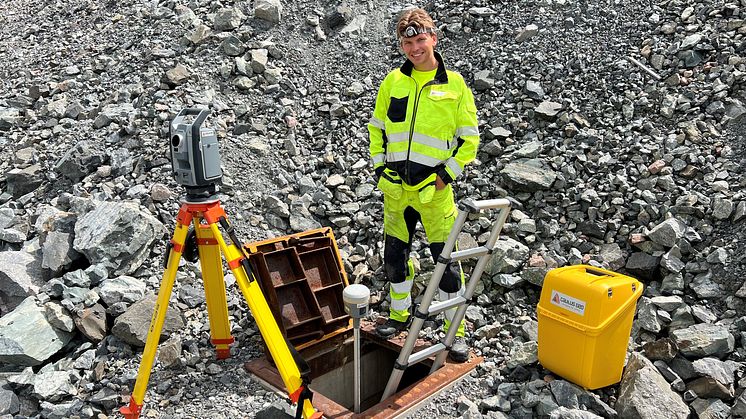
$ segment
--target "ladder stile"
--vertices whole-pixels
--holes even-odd
[[[467,308],[491,255],[510,210],[510,200],[505,198],[481,200],[464,199],[460,204],[458,214],[440,256],[437,260],[436,266],[412,321],[407,337],[382,396],[381,402],[395,393],[401,380],[405,368],[435,355],[435,360],[430,370],[431,374],[442,366],[445,361],[459,325],[463,319]],[[470,213],[477,213],[489,209],[500,209],[486,245],[460,251],[453,251],[467,218]],[[478,258],[475,268],[465,286],[464,295],[444,301],[432,302],[448,263],[472,258]],[[436,314],[455,307],[457,311],[451,321],[452,325],[441,342],[413,354],[414,346],[425,319],[430,315]]]

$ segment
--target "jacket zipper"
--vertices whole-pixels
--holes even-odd
[[[415,83],[416,89],[417,94],[415,98],[415,102],[413,110],[412,120],[410,126],[410,130],[409,134],[408,143],[407,157],[405,165],[405,181],[409,184],[410,180],[409,176],[410,158],[412,140],[416,118],[420,97],[425,88],[430,85],[439,84],[435,79],[428,81],[420,91],[416,80],[413,77],[409,76]]]

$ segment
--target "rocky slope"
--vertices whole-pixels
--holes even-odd
[[[458,197],[513,197],[516,203],[479,290],[478,304],[468,310],[471,344],[487,361],[459,386],[434,400],[412,417],[702,417],[746,417],[746,288],[744,171],[746,159],[744,113],[746,2],[681,0],[619,2],[550,0],[501,2],[451,0],[423,3],[440,26],[439,48],[451,68],[462,73],[475,92],[483,140],[477,160],[458,182]],[[131,390],[162,271],[164,243],[174,225],[181,190],[171,178],[166,135],[169,121],[185,106],[211,108],[210,124],[218,130],[225,174],[222,200],[242,239],[255,240],[331,225],[344,254],[349,277],[372,288],[375,312],[387,311],[382,271],[382,196],[373,184],[367,153],[367,126],[379,80],[402,60],[392,33],[394,16],[407,5],[402,2],[243,1],[135,2],[9,0],[0,5],[0,320],[2,380],[0,412],[8,417],[114,417]],[[240,366],[261,354],[260,335],[229,274],[229,312],[237,342],[228,361],[215,362],[198,267],[185,262],[177,278],[163,340],[147,394],[147,417],[247,417],[282,402],[280,397],[261,388]],[[537,304],[544,276],[550,268],[582,262],[637,276],[647,287],[637,306],[625,376],[620,384],[588,393],[552,374],[537,363]],[[484,218],[470,226],[461,246],[483,241],[490,224]],[[420,281],[426,280],[432,266],[427,247],[416,244]]]

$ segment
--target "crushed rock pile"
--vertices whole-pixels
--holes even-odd
[[[457,196],[481,199],[511,196],[516,201],[494,255],[478,288],[477,304],[467,310],[471,347],[486,360],[471,376],[421,409],[412,417],[579,418],[746,417],[746,229],[745,225],[746,111],[746,1],[665,0],[658,2],[527,0],[501,3],[453,0],[426,3],[442,34],[438,47],[451,68],[462,73],[475,94],[482,140],[477,160],[457,183]],[[0,417],[83,418],[117,417],[116,409],[128,402],[160,280],[165,243],[174,224],[182,189],[173,181],[167,147],[168,122],[184,107],[206,107],[219,136],[225,176],[220,198],[243,240],[258,240],[322,226],[332,226],[351,279],[371,287],[375,312],[386,312],[388,304],[382,269],[382,196],[374,186],[367,151],[367,127],[378,84],[402,60],[393,32],[393,20],[405,2],[237,1],[73,1],[8,0],[0,4],[0,346]],[[236,340],[230,359],[215,362],[198,265],[182,262],[146,400],[146,417],[247,417],[284,402],[242,370],[243,362],[262,355],[261,337],[230,273],[226,277],[232,332]],[[551,268],[581,263],[622,271],[645,282],[645,293],[639,301],[621,384],[589,392],[552,374],[537,363],[537,304],[544,276]],[[459,239],[462,249],[485,242],[490,223],[483,216]],[[420,290],[434,267],[427,246],[414,244]],[[439,331],[426,328],[423,335],[437,339]]]

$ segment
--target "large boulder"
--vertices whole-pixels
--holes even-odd
[[[616,409],[620,418],[639,419],[672,419],[676,418],[685,419],[689,417],[689,408],[679,395],[671,389],[670,385],[658,371],[652,362],[639,353],[631,353],[621,383]]]
[[[519,162],[517,163],[509,163],[501,170],[500,175],[503,182],[506,186],[512,190],[520,191],[533,192],[540,190],[546,190],[550,188],[556,179],[556,173],[551,170],[541,168],[534,165]]]
[[[58,329],[52,326],[45,316],[45,308],[37,304],[36,298],[28,297],[15,310],[0,318],[0,362],[5,362],[17,365],[30,366],[40,365],[59,351],[72,339],[72,334]]]
[[[165,228],[155,217],[141,210],[137,204],[126,202],[102,202],[93,210],[80,217],[75,225],[74,249],[86,256],[91,264],[100,264],[105,266],[113,276],[130,274],[139,268],[148,255],[154,241],[162,237],[166,233]]]
[[[686,328],[671,331],[671,337],[683,355],[694,357],[705,357],[710,356],[723,357],[734,350],[735,346],[735,339],[726,326],[714,324],[709,324],[703,323],[693,325]]]
[[[140,301],[134,304],[124,313],[117,318],[112,329],[112,333],[121,340],[133,346],[144,347],[146,342],[150,323],[158,296],[151,294]],[[160,339],[167,338],[174,331],[182,329],[185,325],[181,312],[177,308],[168,307],[163,327],[160,335]]]
[[[41,263],[35,256],[23,251],[7,251],[5,252],[0,252],[0,313],[7,313],[15,308],[28,297],[36,295],[40,287],[45,284],[40,267]]]

